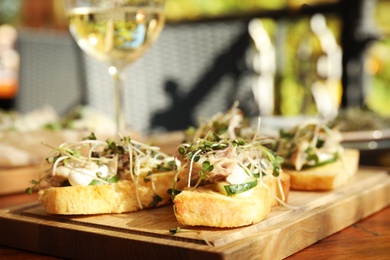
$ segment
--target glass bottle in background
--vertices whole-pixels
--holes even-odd
[[[17,36],[17,31],[13,26],[5,24],[0,26],[0,109],[6,110],[10,110],[14,109],[18,91],[18,83],[19,61],[19,55],[14,48],[14,44],[16,40]]]

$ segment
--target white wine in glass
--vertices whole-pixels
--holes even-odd
[[[83,51],[95,58],[108,64],[108,71],[114,81],[114,104],[115,117],[118,133],[124,133],[126,126],[126,122],[124,112],[124,91],[123,72],[127,66],[142,55],[158,37],[164,25],[164,0],[64,0],[69,20],[69,29],[72,36]]]

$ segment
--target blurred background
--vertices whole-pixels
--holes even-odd
[[[346,132],[381,130],[390,128],[390,40],[390,0],[278,0],[266,1],[244,0],[166,0],[166,25],[156,44],[140,59],[130,66],[126,72],[126,116],[132,127],[144,133],[180,130],[196,124],[200,116],[207,117],[229,108],[234,100],[239,100],[242,107],[248,115],[274,119],[316,115],[343,123]],[[0,108],[27,112],[46,104],[54,107],[61,115],[80,104],[89,106],[109,115],[113,115],[111,80],[106,71],[106,66],[85,55],[76,45],[68,32],[67,22],[62,1],[54,0],[0,0],[0,25],[12,25],[17,31],[17,37],[13,40],[12,33],[0,33],[0,42],[10,42],[17,55],[10,58],[17,69],[17,81],[11,91],[0,91]],[[351,140],[351,145],[373,149],[387,149],[390,145],[384,130],[371,148],[367,147],[373,136]],[[4,56],[2,61],[3,79],[5,74]]]

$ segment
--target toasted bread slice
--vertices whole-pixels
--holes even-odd
[[[116,183],[100,185],[86,186],[53,187],[45,189],[39,191],[39,201],[47,212],[52,214],[73,215],[81,215],[130,212],[136,211],[142,208],[148,208],[167,204],[171,198],[167,191],[172,187],[172,181],[176,171],[152,174],[153,180],[145,182],[144,178],[140,178],[137,184],[131,180],[122,180]],[[160,197],[158,201],[156,196],[157,195]]]
[[[281,189],[285,192],[282,197],[276,177],[270,181],[265,182],[265,186],[259,184],[252,190],[250,190],[241,195],[227,196],[215,191],[202,187],[195,189],[187,190],[183,190],[180,194],[175,197],[174,202],[175,216],[179,223],[183,225],[194,226],[204,226],[226,228],[245,226],[262,221],[270,212],[272,207],[281,203],[274,196],[287,201],[289,185],[289,176],[284,174],[281,180]]]
[[[298,171],[294,170],[286,169],[282,170],[286,173],[290,175],[291,179],[291,190],[316,191],[323,191],[332,190],[337,188],[346,184],[350,179],[357,171],[359,163],[359,151],[352,149],[345,149],[343,153],[340,158],[336,161],[332,163],[321,166],[306,169]]]
[[[236,227],[248,225],[259,222],[265,218],[269,213],[271,209],[271,199],[269,191],[260,185],[258,185],[250,196],[246,197],[240,196],[230,197],[214,191],[200,188],[195,190],[185,190],[175,197],[174,201],[175,205],[175,213],[177,221],[184,225],[196,226],[225,227]]]

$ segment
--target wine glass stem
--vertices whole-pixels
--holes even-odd
[[[116,123],[117,133],[121,133],[124,134],[126,126],[125,117],[124,96],[124,82],[123,78],[122,71],[117,68],[116,68],[113,73],[110,73],[112,76],[114,83],[114,90],[113,94],[114,98],[114,110]]]

